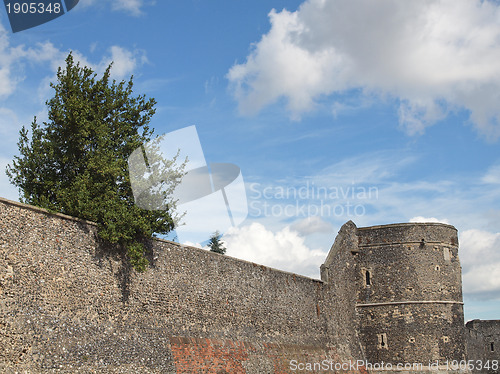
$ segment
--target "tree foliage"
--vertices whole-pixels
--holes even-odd
[[[152,139],[153,131],[148,125],[155,112],[155,99],[143,96],[133,97],[133,77],[127,82],[110,80],[110,64],[100,80],[92,69],[75,63],[71,52],[66,59],[66,69],[58,68],[57,83],[50,83],[56,94],[45,103],[48,107],[48,121],[40,125],[35,117],[31,125],[31,137],[25,126],[21,130],[18,144],[20,156],[15,156],[12,165],[8,165],[6,171],[12,183],[18,187],[23,202],[58,212],[97,222],[99,235],[106,242],[114,244],[126,253],[131,264],[137,271],[144,271],[148,264],[145,254],[144,240],[158,234],[165,234],[174,229],[175,223],[172,215],[175,205],[169,194],[183,176],[183,165],[176,167],[175,160],[169,163],[169,181],[162,180],[171,187],[160,193],[170,202],[161,210],[147,210],[136,206],[132,192],[127,160],[131,153]]]
[[[213,233],[209,240],[209,244],[208,245],[210,249],[211,252],[217,252],[215,253],[225,254],[226,252],[226,248],[225,248],[221,239],[222,235],[217,231]]]

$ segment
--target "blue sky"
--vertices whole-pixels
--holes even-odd
[[[455,225],[460,233],[466,318],[498,319],[500,307],[500,64],[500,7],[494,2],[434,0],[428,2],[311,0],[307,1],[216,1],[82,0],[71,12],[49,23],[13,35],[4,10],[0,11],[0,163],[2,170],[17,151],[18,130],[35,116],[46,119],[44,101],[52,96],[49,83],[71,49],[78,60],[101,73],[110,61],[114,61],[113,76],[123,80],[134,74],[135,92],[155,98],[159,104],[151,124],[159,135],[195,124],[207,162],[229,162],[239,166],[246,184],[250,216],[240,225],[224,234],[230,255],[315,277],[340,226],[350,218],[359,226],[415,221],[439,221]],[[17,192],[0,173],[0,187],[5,198],[17,199]]]

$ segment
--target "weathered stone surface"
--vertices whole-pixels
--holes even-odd
[[[432,372],[437,372],[428,366],[437,362],[443,372],[447,371],[444,365],[446,361],[465,360],[461,271],[458,255],[457,229],[449,225],[430,223],[395,224],[358,228],[350,221],[342,227],[321,271],[324,282],[336,284],[344,307],[343,316],[349,315],[348,325],[357,333],[358,340],[362,347],[362,355],[369,364],[385,363],[393,365],[411,363],[421,364]]]
[[[147,243],[151,265],[145,274],[137,274],[130,270],[120,256],[103,250],[94,224],[25,205],[0,199],[0,372],[11,373],[311,373],[335,372],[318,366],[323,363],[349,364],[354,362],[373,363],[420,362],[426,365],[429,360],[460,359],[465,358],[460,266],[456,229],[449,225],[433,224],[405,224],[357,228],[353,222],[345,223],[321,269],[321,281],[167,241],[155,240]],[[359,365],[336,371],[367,372]],[[295,371],[291,363],[312,365]],[[442,368],[419,372],[448,372]]]
[[[458,257],[458,242],[456,229],[449,225],[430,223],[400,224],[362,228],[358,230],[360,252],[356,256],[356,263],[361,274],[357,283],[357,311],[360,316],[360,330],[366,355],[375,362],[429,362],[465,359],[465,352],[463,330],[463,315],[461,269]],[[385,334],[385,346],[380,347],[381,334]],[[366,284],[366,271],[370,273],[369,285]]]
[[[107,372],[181,373],[286,372],[290,359],[318,361],[325,359],[347,360],[358,357],[359,350],[350,351],[351,341],[344,340],[339,344],[329,332],[343,321],[335,307],[338,300],[329,297],[328,286],[323,282],[195,248],[183,247],[176,243],[158,240],[150,243],[151,267],[145,274],[138,274],[125,267],[119,256],[103,253],[96,235],[96,227],[91,223],[45,212],[29,206],[2,200],[0,204],[0,306],[0,372]]]
[[[500,373],[500,369],[498,363],[500,360],[500,320],[473,320],[466,323],[466,333],[467,351],[468,359],[473,361],[482,363],[483,369],[481,370],[476,370],[476,372],[493,373]]]

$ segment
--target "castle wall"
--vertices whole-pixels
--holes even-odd
[[[97,237],[97,228],[93,223],[47,212],[37,208],[0,199],[0,372],[63,373],[281,373],[366,372],[359,362],[378,363],[434,364],[431,368],[399,371],[428,373],[451,372],[447,367],[434,367],[435,361],[465,360],[462,295],[457,233],[454,227],[441,224],[401,224],[358,228],[350,221],[342,227],[321,269],[321,281],[167,241],[154,240],[147,243],[150,268],[144,275],[133,272],[119,253],[105,251]],[[498,338],[497,330],[476,323],[468,330],[470,352],[478,352],[485,339]],[[391,371],[373,368],[379,374]],[[480,353],[471,353],[471,357],[480,357]]]
[[[11,373],[18,372],[119,373],[290,373],[290,361],[316,363],[326,359],[343,362],[362,358],[351,319],[354,308],[340,298],[345,296],[340,289],[316,280],[198,249],[183,247],[175,243],[159,240],[150,242],[151,268],[144,274],[137,274],[126,267],[118,254],[111,255],[103,251],[96,236],[96,227],[91,223],[45,212],[39,209],[0,199],[0,372]]]
[[[332,318],[329,322],[329,333],[337,338],[336,340],[347,345],[352,353],[357,357],[365,358],[360,340],[357,318],[355,307],[356,303],[356,267],[351,250],[357,246],[357,227],[350,221],[342,226],[334,242],[324,263],[321,267],[321,278],[324,282],[325,286],[325,298],[335,305],[334,309],[340,318]]]
[[[328,256],[321,268],[322,279],[340,292],[347,308],[352,308],[349,318],[355,322],[356,339],[360,342],[361,355],[367,361],[366,368],[381,373],[389,372],[393,369],[405,373],[423,372],[432,373],[454,371],[457,367],[446,367],[446,361],[465,360],[461,271],[458,255],[457,230],[452,226],[440,224],[398,224],[360,228],[350,221],[342,227]],[[405,370],[405,365],[410,365],[411,369]]]
[[[490,373],[500,373],[499,362],[500,364],[500,320],[473,320],[468,322],[465,327],[467,350],[467,355],[469,360],[473,360],[476,368],[475,372]]]
[[[356,287],[357,291],[356,308],[360,323],[360,333],[367,359],[372,362],[411,363],[419,363],[426,365],[438,362],[441,366],[453,360],[465,360],[465,353],[463,327],[463,311],[461,277],[461,269],[458,257],[458,242],[456,229],[450,225],[426,223],[427,224],[399,224],[362,228],[358,229],[358,251],[355,255],[357,267]]]

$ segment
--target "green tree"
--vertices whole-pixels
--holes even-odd
[[[213,233],[209,240],[209,247],[211,252],[215,252],[217,253],[224,254],[226,253],[226,249],[223,244],[221,237],[222,235],[217,231]]]
[[[12,164],[7,166],[6,172],[12,183],[20,189],[21,201],[53,211],[97,222],[99,237],[126,253],[131,265],[138,271],[144,271],[148,264],[145,254],[144,240],[159,234],[165,234],[175,228],[175,202],[171,198],[171,193],[182,177],[184,164],[177,166],[176,159],[163,163],[164,171],[170,177],[161,181],[159,185],[150,187],[165,199],[164,210],[150,210],[139,207],[135,202],[131,186],[127,160],[131,153],[152,139],[153,131],[148,125],[155,111],[155,99],[143,96],[133,97],[133,76],[128,82],[122,81],[118,83],[110,78],[111,63],[99,80],[93,69],[75,64],[71,52],[66,59],[66,69],[58,68],[56,84],[50,83],[56,94],[45,103],[48,107],[48,121],[40,125],[35,117],[31,125],[31,138],[28,129],[22,127],[18,144],[20,156],[15,156]]]

